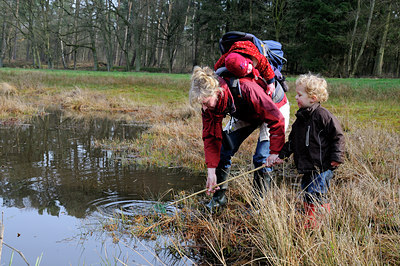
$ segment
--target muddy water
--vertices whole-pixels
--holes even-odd
[[[38,117],[28,124],[17,126],[1,125],[0,130],[0,207],[4,217],[3,222],[5,227],[4,242],[22,252],[30,264],[35,264],[37,257],[41,258],[41,265],[103,265],[114,264],[118,260],[130,265],[157,264],[161,263],[190,264],[187,260],[174,260],[161,250],[155,248],[156,243],[130,238],[126,236],[116,236],[122,240],[115,244],[115,236],[101,230],[100,220],[104,222],[104,218],[112,218],[114,213],[118,212],[130,215],[143,212],[154,206],[154,200],[170,189],[177,191],[203,189],[205,178],[192,176],[176,169],[144,169],[131,166],[124,166],[113,152],[94,147],[93,143],[95,139],[133,139],[145,129],[143,126],[114,121],[110,119],[74,119],[66,117],[60,111],[49,115]],[[3,247],[1,262],[6,264],[11,260],[12,252],[11,248]],[[13,266],[26,264],[16,252],[13,256]],[[166,194],[163,199],[168,200],[171,194]]]

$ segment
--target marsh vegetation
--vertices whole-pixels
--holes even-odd
[[[190,258],[196,263],[198,259],[205,263],[294,265],[315,264],[396,264],[400,259],[400,121],[398,115],[400,111],[400,81],[392,79],[327,79],[330,86],[330,98],[325,106],[339,118],[346,133],[347,149],[345,162],[337,171],[330,195],[332,206],[332,211],[317,230],[305,230],[302,225],[302,200],[298,184],[299,178],[291,161],[277,167],[274,176],[274,189],[267,197],[254,199],[251,189],[251,175],[239,179],[230,184],[229,201],[226,208],[214,214],[205,211],[202,204],[209,199],[204,195],[192,198],[180,204],[180,211],[173,214],[156,213],[144,216],[122,217],[123,223],[118,215],[108,220],[104,230],[125,230],[136,237],[155,238],[161,234],[169,233],[172,238],[169,250],[178,257]],[[124,164],[137,164],[145,166],[182,167],[193,172],[204,171],[203,146],[201,139],[201,115],[187,105],[187,94],[190,84],[189,75],[144,74],[134,73],[108,73],[20,70],[2,69],[0,73],[1,91],[1,124],[16,123],[45,111],[50,107],[56,107],[76,115],[113,114],[115,119],[124,119],[149,125],[148,129],[131,141],[98,139],[96,145],[125,154]],[[233,176],[252,168],[251,158],[256,138],[255,133],[242,146],[234,161]],[[294,78],[289,78],[289,101],[294,102]],[[177,199],[195,191],[186,191],[176,195]],[[292,119],[297,108],[293,103],[291,112]],[[138,155],[133,158],[126,156],[132,153]]]

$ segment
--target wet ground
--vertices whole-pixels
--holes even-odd
[[[131,265],[167,264],[191,264],[186,260],[175,260],[160,248],[160,243],[140,240],[126,236],[118,236],[122,239],[116,245],[111,234],[102,230],[101,222],[108,218],[112,218],[116,212],[132,215],[148,211],[162,194],[165,201],[171,199],[171,193],[163,194],[170,189],[176,192],[182,190],[201,190],[204,185],[204,178],[192,176],[178,169],[144,169],[139,167],[123,165],[114,152],[96,148],[93,144],[95,140],[108,139],[132,139],[145,130],[147,126],[106,119],[75,119],[67,117],[59,111],[48,115],[37,117],[28,124],[0,126],[0,204],[5,228],[4,242],[23,253],[30,264],[35,264],[37,258],[41,258],[41,265],[113,265],[122,262]],[[22,258],[8,247],[3,247],[1,260],[2,264],[12,261],[12,265],[24,265]]]

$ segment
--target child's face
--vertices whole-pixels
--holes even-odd
[[[295,98],[297,102],[299,108],[305,108],[309,107],[316,102],[316,97],[314,96],[311,97],[306,93],[304,84],[303,86],[300,84],[296,86],[296,94]]]
[[[252,72],[253,68],[252,64],[250,62],[248,65],[247,74],[250,74]]]

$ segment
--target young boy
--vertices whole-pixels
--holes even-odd
[[[302,189],[305,193],[305,199],[304,204],[307,218],[305,228],[315,228],[318,224],[316,215],[318,211],[330,212],[330,205],[327,200],[326,195],[328,191],[330,181],[333,176],[333,170],[343,162],[344,148],[344,137],[342,129],[336,117],[319,104],[328,100],[327,84],[326,80],[318,76],[309,74],[300,75],[296,82],[296,99],[299,109],[296,114],[296,120],[293,124],[289,139],[285,144],[280,153],[276,163],[282,163],[284,158],[288,157],[293,153],[296,167],[299,173],[303,175],[301,185]]]

